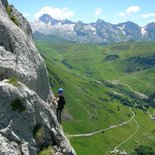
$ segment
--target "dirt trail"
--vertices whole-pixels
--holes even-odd
[[[109,126],[111,127],[106,128],[96,131],[88,133],[82,134],[78,134],[68,135],[68,137],[86,137],[94,135],[105,131],[119,127],[125,125],[129,123],[134,119],[135,115],[135,113],[133,112],[131,108],[129,108],[130,112],[133,114],[131,118],[127,121],[120,124],[114,125]]]
[[[126,139],[115,147],[114,150],[116,151],[118,147],[119,147],[128,141],[136,134],[140,127],[139,126],[138,122],[134,119],[133,119],[135,122],[137,126],[137,127],[134,133],[132,134]]]
[[[149,97],[144,94],[139,92],[132,89],[131,86],[130,86],[127,84],[121,83],[116,80],[112,81],[112,84],[118,84],[123,85],[127,87],[138,96],[144,99],[148,99]]]

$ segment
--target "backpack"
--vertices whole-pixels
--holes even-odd
[[[64,107],[65,103],[66,103],[65,99],[63,95],[61,95],[60,97],[59,95],[58,106],[59,107]]]

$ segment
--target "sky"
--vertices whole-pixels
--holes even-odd
[[[87,23],[96,22],[97,19],[101,19],[107,22],[114,24],[123,23],[121,22],[131,21],[136,23],[140,26],[144,26],[151,22],[155,22],[155,0],[8,0],[9,3],[14,5],[14,7],[24,15],[29,21],[33,21],[38,19],[42,14],[46,13],[52,16],[53,18],[61,20],[63,19],[67,19],[71,20],[75,22],[80,21],[84,21],[82,22]]]

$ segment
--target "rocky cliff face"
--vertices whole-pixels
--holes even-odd
[[[45,65],[42,58],[35,47],[33,41],[31,29],[29,24],[26,20],[13,6],[9,6],[7,0],[2,0],[0,3],[0,154],[13,155],[22,155],[20,154],[29,155],[35,155],[40,150],[45,147],[49,145],[53,145],[57,154],[64,154],[68,155],[75,154],[73,149],[64,135],[63,131],[60,127],[55,116],[53,103],[55,103],[50,99],[53,94],[51,90],[50,90],[48,77]]]
[[[28,23],[21,14],[17,13],[17,11],[12,7],[8,8],[10,9],[12,13],[12,17],[13,17],[18,21],[19,25],[18,27],[9,17],[8,14],[5,9],[5,8],[1,3],[0,8],[0,42],[1,48],[3,48],[1,51],[2,60],[0,64],[1,68],[0,74],[1,76],[1,80],[7,78],[11,77],[15,77],[19,79],[19,81],[20,81],[26,84],[29,88],[33,90],[45,101],[46,101],[50,92],[47,73],[46,72],[45,66],[43,62],[41,57],[35,47],[32,40],[32,35],[30,26]]]

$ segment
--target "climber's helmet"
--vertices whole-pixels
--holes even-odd
[[[63,93],[63,89],[61,88],[58,89],[58,94],[62,94]]]

